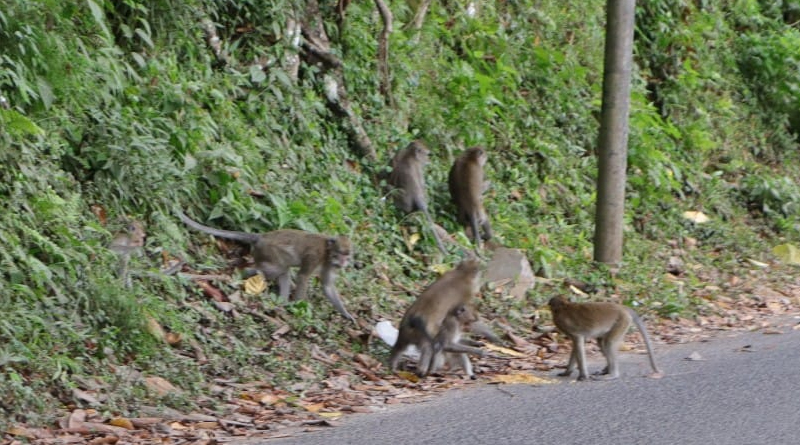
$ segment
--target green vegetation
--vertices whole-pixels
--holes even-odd
[[[286,227],[351,235],[361,267],[343,271],[338,286],[352,312],[362,319],[396,318],[413,296],[396,293],[384,276],[413,290],[432,279],[434,262],[452,263],[456,258],[438,259],[420,216],[401,217],[385,202],[375,174],[398,148],[419,137],[433,150],[427,172],[434,219],[451,233],[458,232],[445,186],[447,171],[455,155],[468,146],[481,143],[490,149],[488,209],[501,242],[524,249],[538,274],[554,279],[577,278],[669,317],[691,317],[701,304],[694,290],[744,272],[743,259],[770,261],[771,246],[800,237],[800,173],[797,148],[800,126],[800,8],[797,1],[741,0],[727,2],[651,1],[638,9],[631,118],[625,264],[615,275],[591,262],[597,117],[602,83],[604,1],[482,2],[474,18],[459,3],[434,1],[420,31],[401,29],[414,13],[405,3],[392,2],[395,25],[389,44],[393,102],[389,106],[378,88],[377,36],[383,26],[372,2],[352,2],[340,29],[331,3],[320,11],[333,53],[340,58],[348,96],[378,155],[372,162],[353,151],[345,120],[328,106],[323,86],[329,73],[303,56],[296,81],[281,61],[295,53],[286,20],[304,11],[304,1],[177,0],[6,1],[0,13],[0,93],[11,107],[0,111],[0,314],[0,422],[49,420],[54,407],[80,403],[72,391],[92,379],[102,390],[102,410],[132,412],[152,397],[129,370],[166,378],[187,392],[161,401],[179,408],[209,388],[204,382],[218,376],[291,383],[297,361],[307,360],[312,343],[331,351],[344,347],[361,352],[333,310],[318,297],[284,307],[277,297],[245,297],[245,304],[289,323],[292,329],[276,349],[272,323],[243,311],[236,317],[221,311],[188,279],[158,274],[166,258],[184,258],[194,270],[213,272],[227,265],[216,245],[183,226],[173,213],[177,207],[217,227],[257,232]],[[131,258],[132,287],[126,288],[116,275],[117,258],[106,246],[129,218],[147,223],[145,255]],[[528,330],[526,314],[560,289],[545,287],[532,292],[528,301],[486,301],[484,309]],[[176,348],[163,344],[152,334],[151,320],[195,343],[210,358],[206,364],[194,360],[187,340]],[[216,57],[200,24],[212,19],[230,63]],[[679,280],[665,280],[667,258],[677,255],[688,265]],[[684,211],[703,211],[712,221],[697,225],[683,218]],[[401,229],[422,234],[421,242],[409,244]],[[241,287],[238,282],[215,284],[229,294]],[[317,362],[309,370],[325,372]]]

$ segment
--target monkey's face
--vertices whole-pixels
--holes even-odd
[[[470,148],[468,151],[470,158],[477,162],[480,166],[484,166],[488,158],[485,149],[479,146]]]
[[[417,144],[414,150],[415,156],[418,161],[419,162],[424,165],[429,162],[429,150],[425,146],[421,144]]]
[[[347,266],[350,260],[351,254],[351,244],[349,238],[342,236],[338,236],[340,237],[328,239],[327,245],[328,249],[328,256],[331,266],[337,268],[342,268]]]

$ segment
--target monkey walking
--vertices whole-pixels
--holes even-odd
[[[430,230],[433,234],[438,248],[443,254],[447,254],[439,236],[435,229],[433,220],[428,210],[426,195],[426,185],[423,173],[424,167],[429,163],[429,150],[422,141],[417,140],[412,142],[405,148],[398,151],[392,159],[390,165],[392,169],[387,182],[397,190],[394,197],[395,206],[406,214],[421,210],[427,220]]]
[[[458,316],[458,308],[468,306],[472,296],[479,290],[480,264],[476,258],[469,258],[464,260],[454,269],[445,273],[423,291],[405,313],[400,323],[398,338],[391,351],[389,361],[391,371],[396,371],[401,356],[410,345],[416,346],[421,351],[416,374],[423,378],[435,368],[435,363],[443,352],[462,353],[482,355],[482,351],[461,343]],[[455,319],[454,325],[447,317]]]
[[[457,209],[457,218],[458,222],[471,230],[476,252],[481,246],[481,240],[489,240],[492,236],[491,225],[484,208],[482,195],[485,187],[483,167],[487,161],[487,154],[484,148],[475,146],[468,149],[456,159],[448,174],[448,185],[452,200]],[[480,226],[482,234],[478,231]]]
[[[351,242],[346,236],[332,237],[325,235],[290,229],[277,230],[261,234],[255,234],[217,229],[203,225],[191,219],[179,210],[178,215],[185,224],[194,229],[211,235],[244,243],[251,245],[255,266],[267,280],[278,280],[280,297],[288,299],[290,294],[291,280],[290,271],[291,267],[299,267],[296,286],[292,300],[301,300],[306,298],[308,282],[313,274],[318,274],[325,297],[342,316],[354,322],[355,318],[346,310],[335,287],[336,272],[348,264],[351,254]]]
[[[647,331],[637,313],[630,308],[617,303],[603,302],[571,303],[565,297],[557,296],[550,299],[549,304],[555,326],[572,340],[573,346],[566,370],[560,376],[570,376],[577,365],[579,372],[578,380],[585,380],[588,376],[585,357],[585,341],[590,338],[596,338],[601,350],[607,361],[607,366],[601,373],[600,379],[614,379],[619,377],[619,368],[617,358],[617,353],[625,334],[632,321],[636,326],[642,335],[649,357],[649,361],[655,375],[661,374],[655,362],[651,345]]]

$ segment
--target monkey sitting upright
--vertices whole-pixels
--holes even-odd
[[[619,369],[617,359],[617,353],[622,342],[623,337],[632,321],[641,333],[648,353],[650,364],[655,375],[661,374],[655,362],[648,334],[640,318],[633,309],[616,303],[601,302],[572,303],[563,297],[557,296],[550,299],[549,304],[555,326],[572,340],[573,346],[566,370],[559,375],[566,376],[571,375],[577,363],[579,373],[578,380],[585,380],[588,376],[585,357],[585,341],[590,338],[596,338],[601,350],[607,361],[607,366],[601,373],[600,379],[614,379],[619,377]]]
[[[355,318],[346,310],[335,287],[335,279],[337,270],[347,265],[351,255],[351,244],[349,238],[342,236],[334,237],[297,230],[287,229],[277,230],[261,234],[222,230],[209,227],[192,220],[182,212],[178,211],[178,215],[183,222],[193,229],[223,238],[246,243],[251,245],[255,266],[267,280],[277,280],[279,287],[279,293],[282,298],[289,298],[291,282],[290,268],[299,267],[296,287],[292,300],[305,300],[309,278],[314,274],[318,273],[322,284],[323,292],[327,299],[342,316],[354,322]]]
[[[472,297],[479,290],[480,264],[476,258],[468,258],[460,263],[456,268],[445,273],[423,291],[405,313],[401,321],[397,340],[390,353],[389,364],[392,371],[396,370],[403,352],[411,345],[417,346],[421,352],[417,367],[417,374],[423,378],[435,368],[434,363],[443,352],[482,354],[477,348],[472,348],[459,342],[460,330],[453,330],[451,323],[440,336],[441,328],[446,325],[448,317],[458,317],[457,308],[468,306]],[[454,326],[458,329],[458,323]]]
[[[488,240],[492,237],[491,224],[485,211],[482,196],[485,188],[483,167],[487,161],[487,155],[485,149],[476,146],[468,149],[456,159],[448,175],[448,185],[452,200],[457,209],[457,221],[471,230],[473,239],[476,249],[480,249],[481,239]],[[479,233],[479,227],[484,233]]]
[[[412,142],[405,148],[398,151],[392,159],[390,165],[392,169],[387,182],[396,189],[394,200],[396,206],[404,213],[410,213],[416,211],[421,211],[427,220],[438,248],[443,254],[447,253],[435,229],[433,220],[428,210],[426,196],[426,187],[423,172],[424,167],[429,161],[429,150],[422,141],[417,140]]]

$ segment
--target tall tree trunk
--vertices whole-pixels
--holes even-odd
[[[635,0],[607,0],[607,16],[601,121],[598,144],[599,148],[596,216],[595,221],[594,260],[610,264],[620,264],[622,257],[624,208],[627,160],[628,122],[630,103],[630,92]]]

